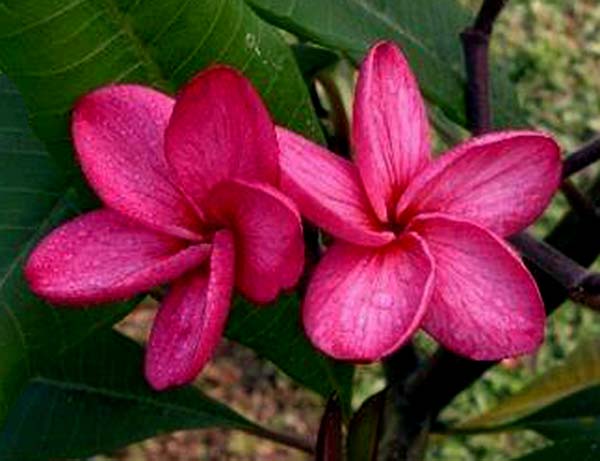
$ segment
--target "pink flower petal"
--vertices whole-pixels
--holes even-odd
[[[25,268],[25,275],[33,292],[54,303],[74,305],[103,302],[124,299],[179,277],[188,270],[202,263],[210,253],[210,245],[204,244],[189,246],[185,241],[147,229],[111,210],[98,210],[79,217],[56,229],[40,243],[30,256]]]
[[[395,206],[400,195],[414,176],[426,165],[430,157],[429,125],[422,97],[419,91],[418,84],[402,52],[392,42],[380,42],[372,48],[361,67],[356,90],[353,119],[353,141],[356,152],[356,161],[368,196],[379,218],[384,221],[393,216]]]
[[[174,169],[180,184],[201,208],[209,191],[214,185],[225,179],[239,179],[276,185],[279,179],[278,156],[279,152],[273,124],[259,96],[246,78],[231,68],[218,66],[201,73],[185,86],[178,98],[166,134],[166,149],[167,159]]]
[[[483,226],[502,236],[514,234],[532,223],[544,210],[559,185],[562,170],[559,148],[550,136],[538,132],[524,131],[508,131],[485,135],[460,145],[431,164],[410,186],[398,204],[397,212],[403,222],[408,222],[412,216],[426,212],[439,212],[463,218]]]
[[[170,97],[149,88],[132,85],[120,85],[101,88],[83,97],[78,103],[73,113],[72,134],[82,168],[90,183],[100,197],[109,207],[159,230],[183,237],[195,236],[192,230],[198,227],[195,214],[169,176],[163,149],[163,137],[174,103]]]
[[[375,246],[384,245],[394,239],[393,233],[384,230],[374,213],[363,189],[356,167],[348,161],[290,131],[277,127],[277,134],[280,147],[281,181],[282,190],[294,200],[304,216],[335,237],[360,245]]]
[[[315,346],[327,354],[338,359],[359,362],[375,361],[391,353],[408,340],[418,328],[427,308],[434,281],[434,264],[424,243],[416,234],[406,233],[396,241],[378,249],[355,246],[341,242],[334,243],[317,266],[308,286],[302,313],[305,330]]]
[[[519,258],[502,240],[483,228],[472,223],[441,215],[423,215],[412,222],[409,229],[418,233],[425,239],[436,263],[436,280],[433,294],[424,324],[425,329],[446,347],[460,354],[476,360],[494,360],[531,352],[543,342],[545,316],[544,307],[534,280]]]
[[[221,338],[230,307],[234,277],[234,256],[233,237],[228,230],[216,232],[210,264],[199,270],[190,273],[176,282],[165,299],[155,319],[147,348],[145,367],[146,378],[154,389],[160,390],[192,382],[211,357]]]
[[[266,303],[274,300],[280,290],[292,288],[297,282],[302,272],[304,261],[304,244],[300,217],[294,204],[285,196],[275,189],[269,186],[229,180],[222,182],[211,191],[210,204],[207,214],[217,222],[233,230],[235,239],[236,253],[236,285],[245,296],[258,303]]]

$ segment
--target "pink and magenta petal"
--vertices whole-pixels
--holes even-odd
[[[485,229],[475,224],[441,215],[423,215],[412,222],[409,229],[418,233],[427,243],[436,264],[436,277],[435,286],[423,327],[448,349],[475,360],[494,360],[531,352],[541,344],[544,334],[545,314],[543,304],[534,279],[516,254],[499,238]]]
[[[305,330],[315,346],[334,358],[356,362],[369,362],[378,360],[394,351],[407,341],[419,327],[427,309],[434,279],[434,264],[425,244],[416,234],[408,233],[387,246],[376,249],[356,246],[341,242],[334,243],[316,268],[311,278],[304,301],[302,313]]]
[[[338,238],[358,245],[381,246],[394,239],[393,233],[384,230],[374,213],[362,186],[356,167],[350,162],[305,139],[301,136],[278,126],[277,133],[280,147],[281,181],[282,190],[295,201],[304,216],[330,234]]]
[[[190,197],[202,208],[208,193],[213,186],[226,179],[238,179],[277,185],[279,179],[278,148],[274,126],[264,105],[249,81],[236,71],[219,65],[201,73],[185,86],[178,98],[166,134],[166,155],[178,178],[179,183]]]
[[[175,279],[188,270],[202,263],[210,255],[210,244],[188,245],[185,241],[147,229],[111,210],[99,210],[79,217],[56,229],[39,244],[30,256],[25,268],[25,275],[33,292],[46,299],[57,304],[76,305],[98,303],[124,299]]]
[[[216,232],[210,262],[204,268],[189,273],[174,284],[164,301],[155,319],[147,348],[145,371],[148,382],[158,391],[192,382],[204,366],[211,358],[222,336],[230,308],[234,277],[234,254],[233,237],[228,230]]]
[[[234,232],[236,251],[236,285],[247,298],[259,303],[274,301],[280,290],[292,288],[297,282],[302,272],[304,261],[304,245],[300,215],[295,206],[288,198],[272,187],[262,184],[253,184],[240,181],[223,181],[211,191],[210,200],[211,206],[206,209],[216,222],[229,228]]]
[[[485,135],[458,146],[433,163],[410,186],[398,204],[397,212],[401,221],[406,222],[419,213],[438,212],[469,220],[487,228],[501,236],[508,236],[521,230],[533,222],[545,209],[560,183],[562,167],[559,148],[552,137],[538,132],[524,131],[508,131]]]
[[[392,218],[398,198],[415,175],[426,166],[430,158],[429,128],[425,106],[416,80],[404,56],[397,46],[390,42],[380,42],[372,48],[361,67],[357,84],[353,117],[353,142],[356,152],[356,162],[368,196],[379,218],[384,221]]]
[[[72,134],[82,168],[91,185],[106,205],[128,216],[154,228],[177,236],[190,237],[197,226],[197,219],[193,211],[173,182],[165,159],[163,144],[164,134],[175,102],[170,97],[149,88],[133,85],[118,85],[101,88],[87,95],[78,102],[73,113]]]

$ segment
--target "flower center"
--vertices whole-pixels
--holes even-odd
[[[414,208],[410,206],[408,206],[401,211],[399,215],[397,214],[395,209],[391,212],[388,213],[388,221],[385,225],[386,230],[393,232],[397,237],[404,233],[409,225],[412,219],[418,214]]]
[[[394,220],[387,223],[386,228],[388,230],[394,233],[394,235],[398,236],[402,234],[405,231],[406,225],[403,223]]]

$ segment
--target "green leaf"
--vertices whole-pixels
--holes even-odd
[[[299,72],[292,53],[277,31],[259,19],[242,0],[95,0],[4,0],[0,5],[0,68],[11,78],[25,98],[34,130],[50,151],[70,166],[72,160],[69,133],[69,114],[77,98],[95,88],[111,82],[139,82],[173,92],[202,68],[216,62],[230,64],[243,71],[259,89],[276,121],[317,140],[323,139],[304,81]]]
[[[140,346],[116,332],[105,330],[87,339],[80,347],[65,355],[59,367],[52,365],[41,371],[40,375],[30,382],[9,417],[0,435],[0,461],[35,461],[47,459],[84,457],[115,449],[157,434],[183,429],[215,427],[239,429],[261,435],[266,431],[224,405],[210,398],[191,386],[167,392],[154,392],[147,385],[142,375],[143,352]]]
[[[600,457],[600,440],[591,438],[579,438],[566,441],[562,441],[519,458],[517,461],[564,461],[570,459],[578,461],[597,461]]]
[[[28,253],[36,241],[55,225],[77,211],[76,198],[65,177],[54,166],[49,156],[27,127],[25,112],[20,97],[5,76],[0,76],[0,165],[0,192],[2,196],[0,203],[0,426],[18,394],[28,379],[36,373],[40,366],[79,342],[99,327],[113,322],[127,310],[127,306],[88,310],[56,310],[31,294],[22,276],[22,265]]]
[[[574,352],[569,355],[561,365],[554,368],[534,381],[521,391],[507,398],[494,408],[475,418],[458,425],[457,429],[471,432],[525,428],[533,429],[553,439],[597,434],[600,427],[600,338],[593,338],[582,343]]]
[[[321,354],[310,344],[303,331],[300,323],[299,302],[297,295],[282,295],[275,305],[257,307],[239,299],[228,321],[226,332],[227,337],[253,349],[260,355],[270,360],[296,381],[326,398],[337,393],[345,413],[349,412],[352,394],[353,367],[330,359]]]
[[[265,19],[303,38],[345,53],[355,62],[359,62],[373,43],[383,39],[393,40],[402,45],[417,76],[423,93],[431,102],[440,107],[452,121],[465,125],[464,94],[465,77],[462,52],[459,35],[462,30],[473,22],[473,15],[455,0],[327,0],[246,0]],[[495,125],[502,126],[520,123],[516,95],[502,68],[498,67],[492,73],[492,88]]]
[[[598,436],[600,432],[600,386],[595,386],[564,398],[514,423],[516,427],[533,429],[547,437],[555,440],[585,436]]]
[[[388,390],[384,390],[368,398],[353,416],[350,423],[347,440],[347,455],[348,461],[376,461],[377,459],[380,440],[383,430],[384,415]]]

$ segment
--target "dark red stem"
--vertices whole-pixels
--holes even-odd
[[[567,178],[592,164],[600,159],[600,136],[598,136],[570,155],[565,159],[563,167],[563,178]]]
[[[490,100],[489,51],[489,43],[494,23],[508,0],[485,0],[473,25],[465,29],[461,34],[461,38],[463,46],[467,76],[466,95],[466,104],[468,127],[473,134],[478,135],[489,131],[492,126],[492,117]]]

